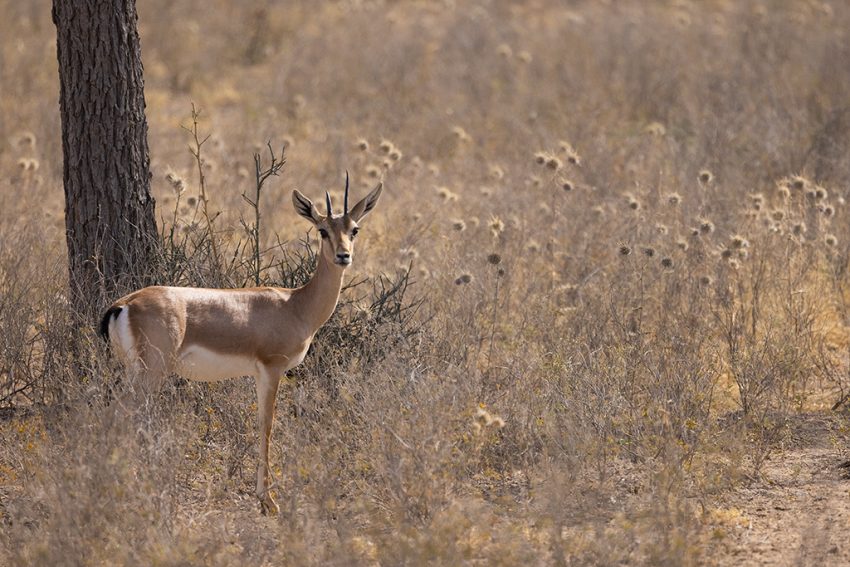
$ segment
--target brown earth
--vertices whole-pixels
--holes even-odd
[[[725,495],[716,514],[710,546],[706,551],[706,564],[746,566],[763,565],[850,565],[850,480],[841,464],[847,461],[848,433],[845,417],[821,413],[801,415],[793,421],[790,440],[765,463],[760,478]]]

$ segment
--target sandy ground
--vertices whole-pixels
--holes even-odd
[[[790,442],[765,463],[761,478],[726,495],[723,499],[724,518],[714,528],[711,546],[706,555],[706,564],[746,566],[765,565],[850,565],[850,481],[847,477],[848,470],[839,466],[848,459],[848,436],[846,416],[824,413],[801,415],[793,422]]]

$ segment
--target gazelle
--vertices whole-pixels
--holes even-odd
[[[142,392],[157,392],[172,371],[192,380],[215,381],[248,375],[255,376],[258,406],[259,458],[256,489],[263,513],[277,514],[279,508],[270,494],[268,452],[279,382],[284,373],[302,362],[316,332],[334,312],[340,294],[344,271],[352,262],[354,239],[358,232],[358,224],[375,206],[381,194],[382,183],[349,210],[348,203],[348,178],[347,174],[343,214],[333,214],[330,196],[326,191],[327,215],[321,215],[311,201],[297,190],[293,190],[293,203],[298,214],[310,221],[321,235],[321,248],[315,273],[307,284],[295,289],[268,287],[237,289],[215,289],[151,286],[120,298],[104,313],[99,331],[124,361],[131,376]]]

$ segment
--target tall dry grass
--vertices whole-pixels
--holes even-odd
[[[764,460],[781,449],[797,413],[824,410],[847,392],[849,240],[846,205],[850,168],[848,37],[850,10],[839,2],[410,2],[150,2],[139,4],[154,183],[165,249],[156,276],[165,284],[239,286],[255,281],[295,286],[308,276],[316,244],[289,207],[289,190],[339,192],[347,168],[359,193],[383,178],[388,191],[364,227],[341,307],[281,392],[272,453],[280,517],[260,518],[252,493],[255,404],[249,379],[207,385],[174,380],[146,412],[129,417],[109,399],[120,373],[90,329],[74,329],[66,303],[56,62],[48,2],[2,3],[0,69],[0,483],[0,562],[15,564],[521,564],[710,564],[719,497],[759,476]],[[254,212],[241,196],[254,190],[252,153],[264,151],[286,145],[286,167],[260,193],[261,239],[251,229]],[[198,127],[211,136],[200,157],[208,202],[199,197],[197,161],[187,149],[192,101],[203,110]],[[70,348],[72,334],[82,340],[82,353]]]

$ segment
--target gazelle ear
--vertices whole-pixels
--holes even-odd
[[[309,220],[315,224],[320,222],[323,218],[319,213],[312,201],[297,190],[293,190],[292,197],[294,206],[297,213],[301,216]]]
[[[349,213],[350,218],[356,222],[358,222],[368,214],[375,206],[382,192],[382,183],[379,183],[372,191],[352,208]]]

